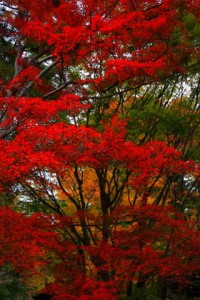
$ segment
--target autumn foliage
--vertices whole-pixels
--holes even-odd
[[[192,284],[190,279],[198,277],[200,264],[199,207],[197,200],[199,189],[198,139],[199,135],[199,106],[198,102],[200,27],[199,1],[169,0],[158,1],[154,0],[142,1],[129,0],[106,1],[92,0],[22,1],[8,0],[0,2],[2,10],[0,25],[1,44],[0,57],[0,200],[1,204],[0,215],[0,267],[10,265],[21,277],[28,289],[34,276],[42,284],[35,287],[35,293],[43,290],[56,300],[77,299],[84,300],[121,299],[135,295],[135,299],[150,299],[146,292],[153,288],[153,298],[165,300],[172,284],[176,284],[176,291],[180,292]]]

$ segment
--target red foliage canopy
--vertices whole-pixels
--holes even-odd
[[[125,99],[132,97],[128,93],[141,87],[145,90],[151,83],[162,82],[176,75],[185,74],[199,61],[199,50],[192,39],[185,16],[192,16],[194,23],[199,25],[199,1],[169,0],[157,1],[115,0],[50,1],[6,0],[1,3],[3,10],[0,31],[4,44],[8,43],[11,49],[9,54],[15,55],[14,67],[11,73],[1,70],[0,115],[0,190],[3,196],[18,193],[17,197],[42,203],[52,212],[48,214],[34,214],[28,217],[5,208],[0,211],[1,264],[10,263],[19,272],[36,270],[39,264],[49,265],[54,275],[54,281],[46,289],[57,299],[118,299],[129,283],[148,285],[160,278],[166,283],[172,279],[181,284],[186,284],[185,275],[199,272],[199,233],[195,220],[188,220],[170,206],[165,206],[169,183],[173,176],[193,174],[197,179],[199,175],[199,165],[193,161],[184,159],[180,151],[167,145],[162,141],[150,140],[144,144],[136,142],[132,138],[127,115],[118,113],[117,109]],[[166,179],[166,183],[159,197],[165,199],[150,205],[149,196],[158,181]],[[89,192],[85,191],[84,183],[89,171],[94,184]],[[64,195],[67,209],[60,204],[59,193]],[[110,105],[118,101],[116,110],[109,111]],[[133,197],[139,195],[141,201],[137,206]],[[50,253],[54,259],[50,264]]]

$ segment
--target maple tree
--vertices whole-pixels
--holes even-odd
[[[151,286],[155,288],[156,297],[165,300],[171,282],[175,282],[180,288],[189,284],[186,276],[196,276],[199,272],[199,206],[195,199],[199,190],[198,139],[199,135],[198,94],[199,35],[200,27],[198,0],[190,1],[155,0],[143,1],[128,0],[106,1],[46,1],[9,0],[0,2],[2,10],[0,28],[2,49],[0,53],[1,79],[0,106],[0,188],[2,203],[22,212],[18,213],[2,207],[0,232],[2,258],[1,265],[8,263],[25,278],[27,273],[40,272],[50,278],[46,290],[54,299],[119,299],[125,295],[130,296],[137,290],[139,299],[149,299],[145,292]]]

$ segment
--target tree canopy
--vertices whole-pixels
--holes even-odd
[[[56,300],[77,299],[85,300],[94,299],[165,299],[170,292],[186,294],[200,291],[199,287],[193,288],[193,282],[199,279],[200,252],[199,157],[199,93],[200,79],[199,75],[200,19],[199,1],[175,0],[117,0],[46,1],[8,0],[0,2],[0,85],[0,198],[1,210],[0,231],[1,253],[0,266],[4,272],[8,269],[20,276],[20,280],[28,289],[48,294]]]

